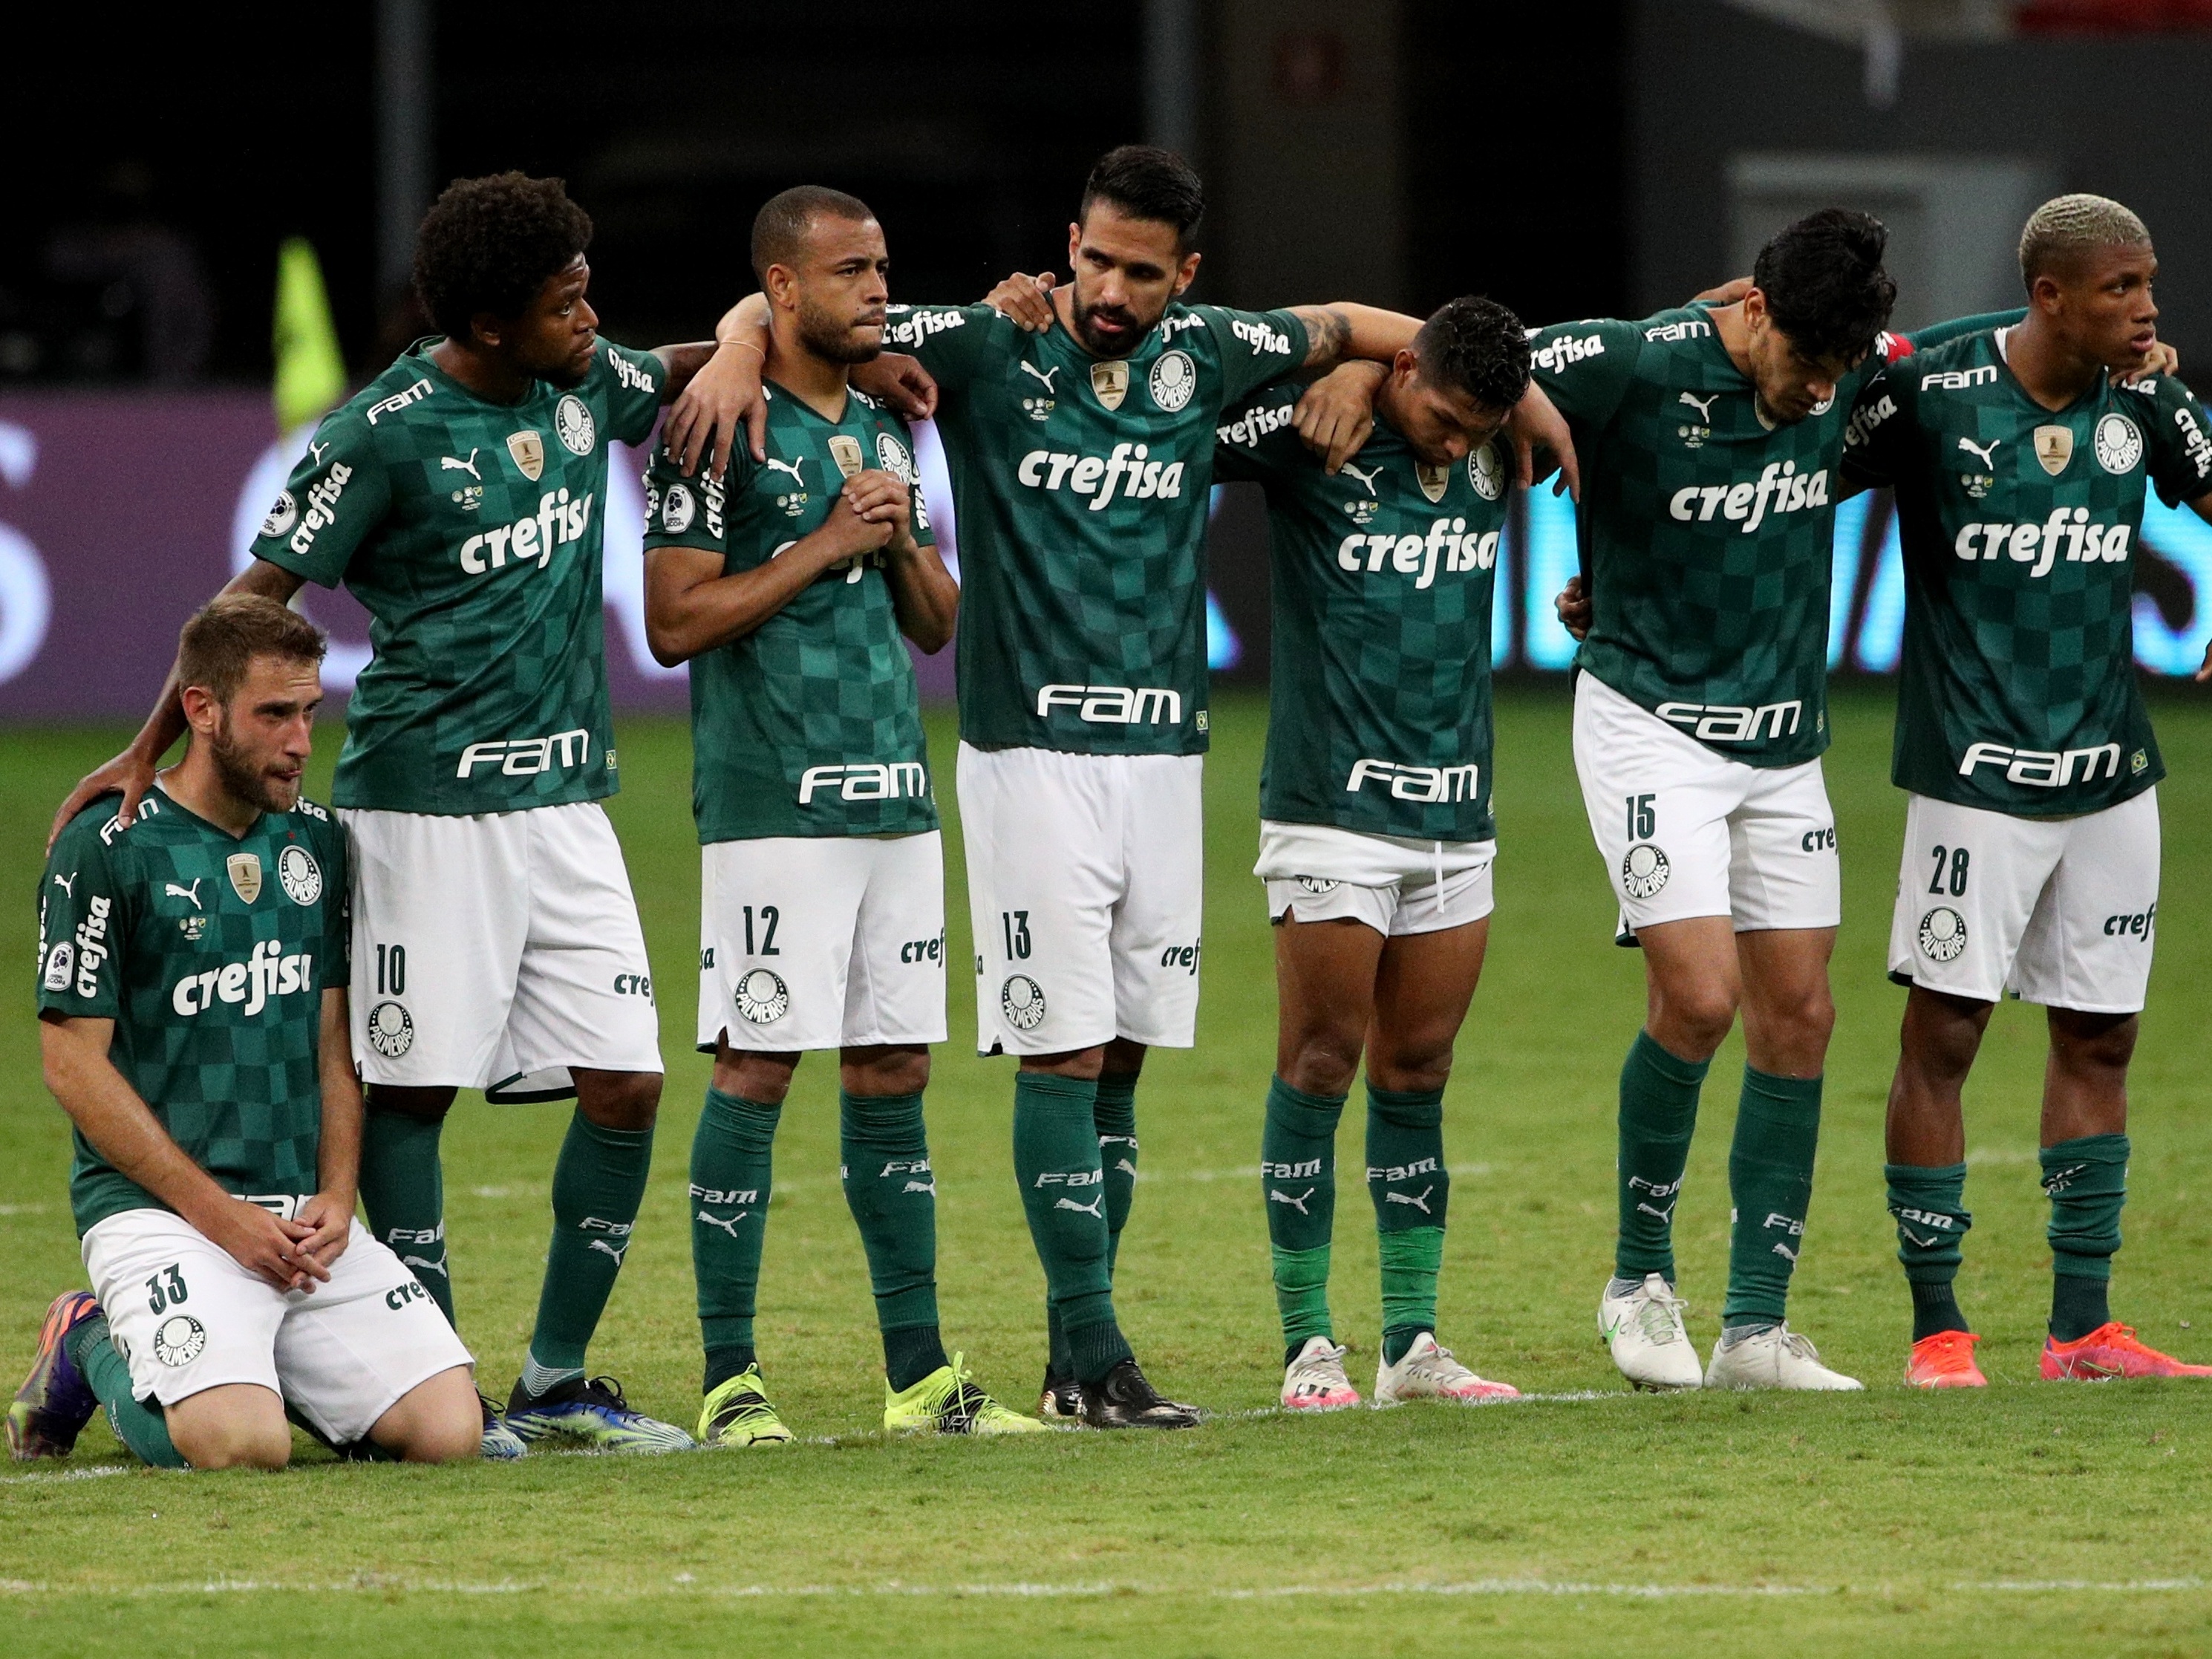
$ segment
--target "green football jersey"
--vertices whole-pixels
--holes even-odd
[[[1292,423],[1298,386],[1273,386],[1225,413],[1218,429],[1217,476],[1261,483],[1268,495],[1272,575],[1271,714],[1261,781],[1261,817],[1412,838],[1468,842],[1492,838],[1491,635],[1495,568],[1513,464],[1496,443],[1483,445],[1459,464],[1428,469],[1385,421],[1334,478],[1299,438]]]
[[[610,441],[641,442],[658,415],[663,368],[658,358],[602,342],[586,380],[569,391],[540,381],[520,404],[486,403],[436,366],[424,341],[325,420],[262,526],[252,552],[326,587],[343,582],[371,613],[373,659],[353,690],[332,794],[340,807],[467,816],[603,798],[617,788],[604,653],[602,544]]]
[[[1062,327],[1030,334],[987,307],[891,307],[886,344],[917,355],[940,385],[938,426],[945,447],[957,515],[963,596],[956,659],[962,737],[978,748],[1024,746],[1091,754],[1201,753],[1208,744],[1205,536],[1210,504],[1215,427],[1223,409],[1302,364],[1309,349],[1304,327],[1288,312],[1251,313],[1176,304],[1126,359],[1096,359]]]
[[[243,837],[233,837],[156,789],[147,795],[130,828],[118,827],[113,800],[99,801],[74,817],[55,842],[40,879],[38,1006],[45,1012],[114,1021],[108,1057],[181,1148],[228,1191],[242,1196],[300,1196],[315,1192],[321,1110],[319,1048],[321,992],[348,985],[347,851],[343,834],[323,808],[303,799],[288,814],[264,813]],[[124,1210],[166,1207],[75,1134],[70,1200],[78,1233]]]
[[[938,827],[913,664],[901,635],[879,554],[825,571],[756,631],[691,659],[694,811],[702,842],[770,836],[907,834]],[[688,546],[721,554],[728,574],[758,568],[820,527],[839,501],[846,478],[866,468],[891,472],[908,483],[915,539],[932,540],[906,427],[858,391],[850,391],[842,419],[832,422],[780,386],[768,383],[767,462],[737,446],[725,482],[687,475],[658,453],[647,473],[647,548]]]
[[[2074,815],[2107,808],[2153,786],[2165,771],[2137,682],[2132,635],[2133,568],[2148,487],[2172,505],[2212,491],[2212,447],[2202,406],[2179,381],[2158,376],[2123,389],[2102,378],[2068,408],[2052,412],[2031,398],[2005,362],[2002,330],[1972,334],[1892,364],[1871,383],[1844,465],[1854,482],[1894,485],[1907,601],[1892,776],[1899,787],[1939,799],[2026,817]]]
[[[1814,413],[1796,422],[1770,427],[1757,410],[1753,382],[1732,363],[1705,307],[1692,305],[1638,321],[1584,320],[1533,332],[1534,374],[1571,425],[1583,481],[1577,526],[1595,614],[1577,665],[1716,751],[1762,769],[1802,764],[1826,749],[1826,672],[1836,473],[1856,399],[1887,352],[1906,349],[1888,335]]]

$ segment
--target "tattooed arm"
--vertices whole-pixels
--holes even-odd
[[[1419,319],[1397,313],[1352,302],[1336,302],[1322,306],[1297,306],[1287,308],[1306,329],[1309,344],[1303,368],[1322,371],[1356,358],[1389,363],[1401,349],[1409,348],[1420,326]]]

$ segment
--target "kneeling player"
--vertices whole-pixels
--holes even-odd
[[[2159,751],[2135,678],[2130,598],[2147,489],[2212,520],[2212,442],[2200,404],[2178,380],[2154,374],[2120,386],[2108,377],[2159,368],[2152,288],[2157,262],[2142,222],[2115,201],[2076,194],[2045,204],[2026,227],[2019,256],[2031,303],[2017,326],[1976,331],[1920,355],[1875,381],[1847,467],[1857,483],[1895,483],[1907,594],[1905,645],[1893,775],[1909,793],[1907,834],[1889,951],[1891,976],[1910,986],[1887,1118],[1888,1195],[1915,1309],[1908,1382],[1922,1387],[1982,1386],[1972,1333],[1953,1293],[1966,1228],[1962,1090],[1996,1000],[2005,992],[2046,1007],[2050,1048],[2040,1116],[2054,1276],[2044,1378],[2212,1375],[2150,1349],[2110,1317],[2106,1291],[2129,1163],[2125,1082],[2150,969],[2160,876]]]
[[[772,198],[755,220],[752,258],[770,307],[765,461],[738,449],[722,483],[658,457],[649,477],[647,621],[653,652],[665,663],[691,660],[696,811],[703,851],[699,1045],[717,1058],[692,1153],[693,1242],[706,1364],[700,1440],[733,1447],[790,1439],[763,1388],[752,1332],[776,1124],[802,1050],[840,1050],[842,1176],[868,1257],[886,1358],[888,1429],[993,1433],[1042,1429],[976,1389],[941,1347],[935,1289],[934,1186],[922,1115],[931,1043],[946,1036],[941,847],[912,666],[901,634],[933,653],[951,639],[959,595],[930,538],[905,427],[848,385],[849,368],[879,354],[886,303],[884,234],[864,204],[836,191],[803,186]]]
[[[1278,1068],[1267,1100],[1261,1170],[1286,1352],[1282,1404],[1295,1410],[1356,1405],[1328,1308],[1337,1124],[1364,1048],[1367,1063],[1366,1179],[1380,1236],[1383,1328],[1374,1402],[1516,1398],[1517,1389],[1480,1378],[1435,1340],[1436,1304],[1449,1187],[1441,1136],[1443,1086],[1484,957],[1492,906],[1490,634],[1495,563],[1512,462],[1495,437],[1529,383],[1529,350],[1520,321],[1501,305],[1468,297],[1431,315],[1375,391],[1375,435],[1333,476],[1293,429],[1296,385],[1274,386],[1221,416],[1218,476],[1262,483],[1270,502],[1275,645],[1258,866],[1273,924],[1279,1002]]]
[[[178,665],[190,745],[126,828],[103,805],[76,814],[52,848],[42,884],[39,994],[45,1079],[75,1125],[71,1201],[94,1292],[69,1292],[49,1310],[35,1368],[9,1413],[9,1442],[16,1458],[65,1455],[98,1404],[129,1448],[157,1467],[283,1467],[291,1452],[288,1409],[326,1444],[424,1462],[477,1457],[482,1432],[470,1356],[409,1269],[353,1219],[363,1108],[348,1042],[347,854],[341,830],[299,793],[320,690],[321,635],[302,618],[266,597],[218,599],[185,628]]]

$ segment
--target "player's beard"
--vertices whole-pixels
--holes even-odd
[[[225,793],[265,812],[278,813],[289,812],[296,803],[300,792],[299,781],[274,778],[268,774],[266,762],[232,738],[229,720],[226,714],[210,742],[208,752]]]
[[[829,362],[849,366],[871,362],[881,355],[881,318],[858,323],[849,319],[841,319],[822,309],[802,303],[797,320],[799,340],[810,353]],[[860,337],[855,331],[861,326],[876,330],[872,341]]]
[[[1147,321],[1124,307],[1103,307],[1085,303],[1079,297],[1072,301],[1072,313],[1076,333],[1087,349],[1102,357],[1117,357],[1128,356],[1158,319],[1158,316]],[[1124,327],[1127,331],[1118,342],[1103,338],[1095,331],[1095,319],[1103,317]]]

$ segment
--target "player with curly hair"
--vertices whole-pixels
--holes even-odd
[[[633,1411],[609,1379],[586,1380],[585,1354],[629,1246],[646,1182],[662,1075],[649,963],[620,848],[599,801],[618,787],[605,665],[601,556],[611,444],[644,442],[661,406],[709,363],[711,343],[635,351],[601,339],[587,295],[592,222],[557,180],[509,173],[455,182],[438,198],[417,233],[415,287],[438,327],[322,422],[253,541],[254,562],[223,590],[289,600],[304,582],[346,586],[372,614],[374,655],[354,690],[332,796],[354,846],[352,1042],[368,1091],[360,1186],[374,1236],[398,1253],[452,1321],[439,1139],[458,1088],[483,1088],[490,1100],[577,1100],[552,1180],[553,1231],[531,1347],[502,1422],[488,1401],[483,1409],[486,1455],[519,1456],[526,1441],[558,1434],[614,1451],[689,1446],[683,1431]],[[127,824],[185,720],[174,673],[131,746],[80,784],[56,819],[58,827],[98,794],[119,789]]]

